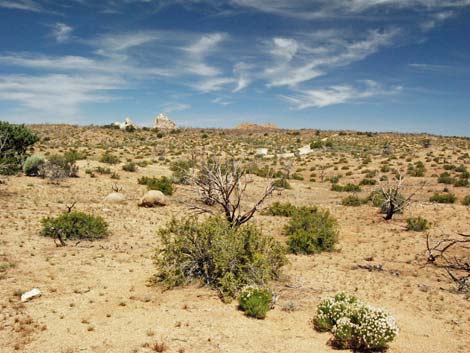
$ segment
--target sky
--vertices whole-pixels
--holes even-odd
[[[129,117],[138,124],[150,126],[158,113],[163,112],[181,126],[204,127],[232,127],[242,122],[273,123],[284,128],[348,129],[372,131],[428,132],[436,134],[470,136],[470,0],[99,0],[0,0],[0,119],[16,123],[108,124]]]

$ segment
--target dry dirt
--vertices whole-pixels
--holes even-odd
[[[427,178],[409,178],[410,185],[416,185],[423,179],[429,182],[405,213],[386,223],[373,206],[347,207],[341,205],[341,199],[348,194],[330,191],[330,182],[309,181],[308,170],[313,165],[336,161],[339,157],[319,151],[305,162],[296,161],[296,166],[304,164],[305,181],[291,180],[292,189],[273,196],[268,202],[280,201],[303,205],[317,205],[331,210],[341,226],[339,242],[335,252],[307,256],[289,255],[290,264],[284,268],[282,280],[272,285],[280,297],[278,304],[263,320],[250,319],[237,309],[236,302],[224,304],[213,290],[196,285],[167,291],[148,285],[148,280],[156,272],[151,258],[159,242],[155,232],[173,216],[182,217],[189,212],[179,201],[194,197],[194,191],[188,186],[178,186],[169,206],[151,209],[137,207],[138,198],[145,192],[145,187],[136,183],[139,176],[171,175],[168,164],[160,160],[133,173],[121,171],[120,165],[110,167],[119,173],[120,181],[98,173],[94,179],[85,173],[85,169],[101,165],[97,160],[102,151],[97,144],[106,144],[121,132],[103,133],[97,128],[85,129],[47,126],[34,128],[43,136],[52,136],[35,151],[42,154],[73,146],[86,149],[91,153],[86,161],[80,161],[80,177],[67,179],[56,185],[44,179],[21,176],[6,177],[0,188],[0,261],[11,263],[11,267],[0,273],[0,351],[45,353],[78,352],[241,352],[335,352],[328,343],[332,335],[314,331],[311,321],[320,300],[339,291],[346,291],[373,305],[385,308],[395,316],[401,332],[388,351],[392,353],[467,353],[470,346],[470,301],[454,290],[454,285],[445,272],[425,263],[425,233],[406,231],[406,217],[421,216],[432,222],[430,234],[470,232],[470,208],[457,203],[453,205],[433,204],[427,201],[432,193],[443,188],[432,175],[441,173],[441,165],[433,167],[427,162]],[[104,241],[70,243],[65,247],[56,247],[53,240],[39,236],[41,218],[60,214],[71,201],[77,201],[76,210],[101,215],[109,223],[111,235]],[[178,153],[171,154],[171,144],[178,140],[199,141],[201,133],[197,131],[160,139],[146,139],[159,143],[147,149],[153,153],[160,148],[171,159],[179,159]],[[254,220],[264,231],[285,242],[282,231],[286,218],[257,215]],[[121,152],[126,157],[135,158],[141,150],[138,139],[128,145],[124,139],[120,144],[105,147]],[[129,200],[123,204],[105,204],[103,200],[117,182]],[[266,178],[254,177],[246,204],[254,201],[266,184]],[[33,288],[41,289],[43,296],[21,304],[18,295]],[[390,139],[397,147],[421,136],[385,135],[377,138]],[[453,159],[468,151],[468,141],[465,147],[449,148],[443,153]],[[444,144],[454,146],[462,141],[436,140],[431,148],[438,156]],[[356,183],[362,177],[356,168],[360,163],[345,153]],[[272,138],[260,136],[226,136],[240,144],[254,139]],[[409,156],[422,161],[430,150],[416,148]],[[383,272],[357,269],[357,265],[383,265]],[[375,156],[367,169],[379,168],[383,157]],[[292,313],[281,309],[289,301],[297,307]],[[455,193],[461,199],[469,188],[456,188]],[[301,137],[304,143],[313,137],[305,132]],[[212,137],[196,146],[210,146]],[[345,172],[329,169],[328,176]],[[369,185],[361,195],[365,195],[375,187]],[[212,142],[221,144],[219,137],[214,137]],[[289,141],[295,141],[298,136],[288,136]],[[368,138],[360,135],[357,141]],[[272,139],[281,142],[281,136]]]

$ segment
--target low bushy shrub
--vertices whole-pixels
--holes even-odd
[[[120,158],[108,152],[105,152],[101,157],[99,161],[103,163],[110,164],[116,164],[120,162]]]
[[[356,195],[352,195],[348,196],[342,200],[342,205],[347,206],[357,207],[360,206],[366,202],[368,201],[366,199],[364,202],[364,200],[360,198]]]
[[[76,164],[76,160],[73,155],[68,154],[60,155],[56,154],[48,157],[46,162],[41,167],[39,172],[41,176],[48,177],[52,179],[58,179],[70,177],[78,177],[79,168]]]
[[[172,195],[174,191],[173,181],[170,178],[163,176],[159,178],[153,177],[146,177],[144,176],[138,179],[138,183],[142,185],[146,185],[149,190],[158,190],[162,192],[163,194],[168,195]]]
[[[466,206],[470,206],[470,195],[467,195],[467,197],[466,195],[462,201],[462,204]]]
[[[331,188],[332,191],[343,192],[359,192],[361,191],[361,187],[358,185],[349,183],[343,186],[338,184],[333,184]]]
[[[263,212],[264,215],[276,216],[287,217],[292,217],[295,212],[297,211],[297,207],[289,203],[286,203],[274,202],[270,207]]]
[[[363,303],[353,296],[343,293],[339,293],[335,297],[327,298],[320,303],[317,308],[317,313],[313,320],[315,328],[320,331],[331,331],[334,336],[333,344],[338,347],[344,349],[352,349],[356,351],[360,351],[383,350],[398,334],[399,330],[395,320],[391,315],[382,309],[373,307]]]
[[[291,185],[289,183],[286,178],[280,178],[275,180],[274,179],[273,185],[274,187],[282,189],[292,189]]]
[[[129,172],[135,172],[137,170],[137,166],[136,163],[132,162],[131,162],[124,164],[122,167],[123,170]]]
[[[194,280],[217,289],[222,299],[229,300],[237,295],[240,289],[249,285],[257,285],[264,286],[271,280],[278,278],[282,266],[287,263],[283,247],[271,236],[263,235],[255,226],[246,224],[236,228],[231,227],[229,223],[221,217],[212,216],[201,222],[193,218],[178,220],[174,219],[169,222],[165,228],[158,230],[162,246],[156,251],[155,262],[158,272],[155,277],[155,281],[162,283],[170,288],[187,284]]]
[[[259,319],[264,319],[267,313],[270,309],[272,304],[272,294],[270,290],[265,288],[251,287],[245,287],[241,292],[239,296],[239,305],[240,309],[244,311],[247,316]]]
[[[328,210],[323,211],[313,207],[301,207],[292,216],[290,221],[285,228],[285,232],[288,237],[288,244],[291,252],[298,254],[310,254],[325,251],[332,251],[337,240],[338,234],[338,227],[337,222],[329,212]]]
[[[41,220],[42,226],[41,235],[65,241],[71,239],[77,239],[92,240],[104,238],[108,235],[108,226],[102,217],[88,214],[81,212],[71,212],[69,213],[65,213],[53,218],[49,217],[44,218]]]
[[[407,230],[410,231],[415,231],[419,232],[427,230],[429,227],[428,221],[425,219],[421,217],[417,217],[415,218],[409,218],[406,220],[407,224]]]
[[[179,160],[171,163],[170,168],[170,169],[173,173],[173,178],[176,183],[181,184],[188,184],[190,180],[190,174],[191,168],[194,168],[195,164],[193,161],[187,160]]]
[[[456,199],[456,196],[452,193],[447,193],[443,194],[435,193],[434,195],[430,197],[430,202],[442,203],[447,204],[451,204],[455,203]]]
[[[42,156],[34,155],[29,157],[25,160],[25,161],[23,165],[23,172],[28,176],[39,176],[42,168],[45,162],[45,160]]]

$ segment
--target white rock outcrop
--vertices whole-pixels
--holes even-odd
[[[112,192],[105,197],[104,201],[107,203],[122,203],[126,201],[126,197],[124,194],[117,192]]]
[[[156,129],[167,130],[171,130],[176,128],[176,123],[169,119],[169,118],[166,114],[162,113],[160,113],[155,119],[153,128]]]
[[[146,192],[144,196],[141,199],[138,205],[141,207],[149,207],[162,206],[166,206],[168,203],[167,198],[161,191],[157,190],[151,190],[147,192]]]
[[[128,117],[126,117],[123,123],[119,122],[117,122],[113,123],[114,126],[118,126],[121,130],[125,130],[129,127],[137,128],[137,125]]]

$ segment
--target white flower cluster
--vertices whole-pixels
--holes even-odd
[[[317,314],[314,320],[315,327],[320,330],[331,330],[335,339],[335,343],[340,347],[366,350],[383,348],[397,336],[399,330],[395,320],[391,315],[382,309],[370,306],[359,301],[355,297],[342,293],[338,293],[335,297],[327,299],[321,302],[317,309]]]

